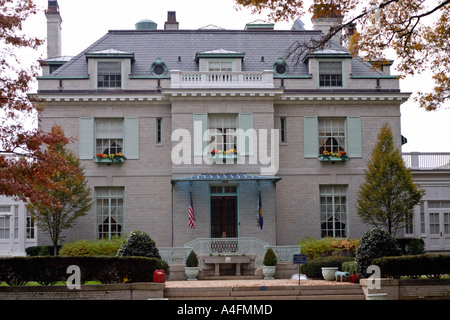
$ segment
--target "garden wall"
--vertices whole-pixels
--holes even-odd
[[[366,296],[370,294],[387,293],[387,300],[450,300],[450,279],[420,279],[416,280],[408,279],[380,279],[380,289],[367,289],[367,279],[361,279],[360,283]]]
[[[0,286],[0,300],[137,300],[162,299],[165,286],[164,283],[131,283],[127,284],[112,284],[90,285],[81,285],[81,289],[69,289],[64,285],[42,286],[39,285],[35,286],[25,285],[27,286]]]

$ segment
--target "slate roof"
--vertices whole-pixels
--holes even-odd
[[[321,36],[321,31],[301,30],[269,30],[265,31],[237,30],[219,30],[203,29],[199,30],[112,30],[50,75],[60,77],[84,77],[88,75],[88,68],[85,54],[97,52],[120,52],[133,53],[135,60],[132,65],[131,76],[151,76],[150,67],[157,58],[162,58],[169,70],[196,71],[198,67],[195,58],[197,53],[221,49],[245,53],[242,66],[242,71],[254,71],[271,70],[274,62],[281,57],[285,57],[290,46],[297,41],[302,43]],[[352,58],[352,74],[361,76],[370,75],[387,75],[379,71],[372,71],[369,63],[362,62],[359,58]],[[309,74],[307,64],[301,62],[296,69],[292,67],[294,61],[286,60],[290,67],[288,76],[305,76]],[[333,42],[326,50],[347,51],[345,48]]]

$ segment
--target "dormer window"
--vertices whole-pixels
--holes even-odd
[[[121,61],[117,62],[98,62],[97,69],[97,88],[121,88],[122,82]]]
[[[343,87],[342,65],[342,61],[319,61],[318,65],[319,67],[319,87]]]
[[[273,65],[273,68],[274,72],[278,75],[283,75],[287,74],[288,70],[288,66],[284,59],[283,58],[279,58]]]
[[[166,74],[168,70],[166,64],[159,58],[157,58],[151,67],[151,73],[156,76],[162,76]]]

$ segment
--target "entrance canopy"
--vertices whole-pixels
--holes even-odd
[[[221,182],[230,181],[271,181],[276,183],[277,181],[281,180],[281,177],[269,176],[264,176],[248,174],[203,174],[199,175],[184,177],[175,177],[171,179],[171,183],[173,184],[177,182],[190,181],[223,181]]]

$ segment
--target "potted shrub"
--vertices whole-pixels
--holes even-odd
[[[272,248],[269,248],[266,252],[263,261],[263,266],[264,264],[262,271],[263,271],[264,279],[274,279],[274,275],[276,270],[277,260],[276,254],[275,253]]]
[[[199,263],[198,258],[195,252],[192,250],[188,256],[186,260],[185,272],[188,279],[186,280],[197,280],[197,278],[199,271],[199,266],[198,268]]]

